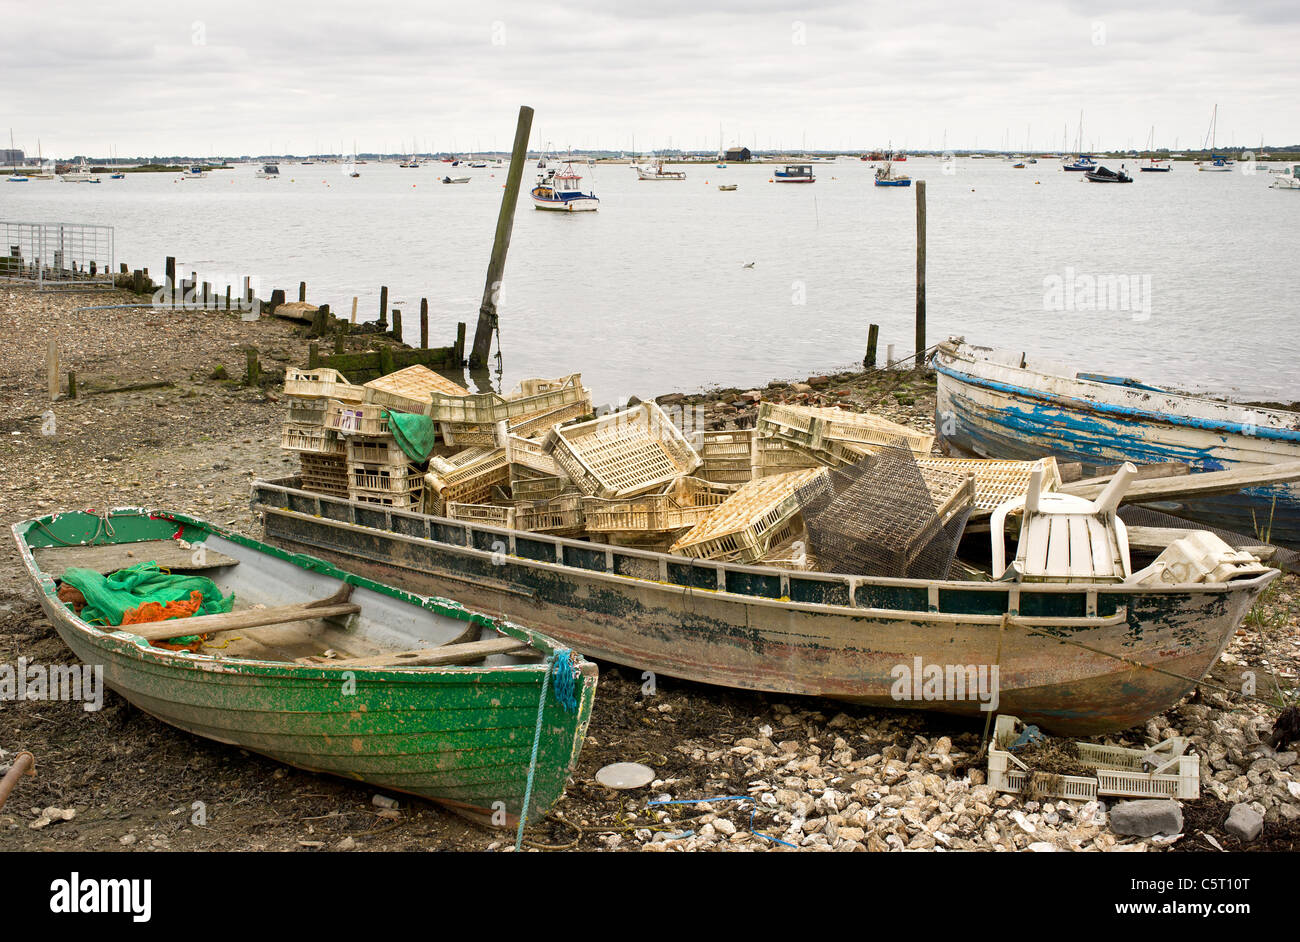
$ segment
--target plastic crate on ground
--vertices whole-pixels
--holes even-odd
[[[801,508],[799,491],[820,484],[829,486],[827,468],[815,468],[794,471],[755,480],[743,485],[672,545],[671,551],[696,558],[748,562],[757,562],[772,548],[793,537],[802,523],[796,520]]]
[[[485,524],[505,528],[516,528],[515,507],[492,504],[469,504],[453,502],[446,505],[445,516],[461,521]]]
[[[512,421],[557,409],[583,400],[590,401],[589,392],[581,385],[581,375],[576,373],[553,380],[538,379],[524,380],[518,389],[506,396],[494,393],[452,395],[435,392],[431,395],[431,408],[428,414],[436,421],[472,426],[491,426],[500,421]]]
[[[311,453],[300,453],[299,458],[302,489],[338,497],[348,497],[348,476],[346,460],[343,455],[322,455]]]
[[[503,449],[470,449],[450,459],[430,458],[429,471],[425,476],[426,506],[431,514],[443,515],[446,503],[487,503],[491,500],[493,487],[509,483],[509,464]]]
[[[431,406],[430,396],[434,393],[453,396],[467,396],[469,391],[426,366],[416,364],[383,376],[364,384],[366,401],[396,411],[429,415]]]
[[[661,491],[620,499],[586,498],[583,503],[586,529],[590,532],[648,533],[681,530],[696,525],[733,493],[734,488],[687,476],[672,482]]]
[[[332,399],[328,404],[325,420],[325,426],[343,435],[355,435],[378,436],[387,435],[391,432],[389,420],[385,414],[386,408],[380,405],[360,403],[347,403]]]
[[[518,529],[534,532],[557,532],[578,533],[584,529],[584,520],[583,495],[579,493],[561,495],[547,500],[527,502],[522,501],[515,504],[515,525]]]
[[[329,409],[330,401],[322,398],[306,398],[289,397],[287,400],[286,421],[293,424],[323,426]]]
[[[756,437],[755,442],[756,461],[753,472],[753,480],[797,470],[822,467],[823,463],[810,455],[807,451],[797,448],[789,442],[779,438],[770,438]]]
[[[584,417],[592,412],[591,400],[587,394],[582,399],[547,411],[517,417],[508,421],[508,432],[524,438],[534,438],[545,435],[553,426]],[[498,442],[499,434],[495,425],[478,425],[444,422],[440,424],[440,431],[445,441],[463,446],[478,445],[490,445]]]
[[[514,498],[520,500],[543,500],[558,496],[573,485],[565,475],[546,475],[517,464],[510,464],[510,491]]]
[[[696,476],[715,483],[732,484],[743,484],[753,479],[758,462],[757,433],[754,428],[739,430],[723,430],[703,431],[698,434],[697,450],[702,458]]]
[[[365,491],[351,488],[348,493],[349,499],[357,502],[373,504],[394,509],[411,510],[419,510],[423,504],[422,491],[418,489],[410,492]]]
[[[343,455],[345,451],[345,442],[334,432],[322,426],[296,423],[285,423],[282,427],[281,448],[285,450],[330,455]]]
[[[309,398],[330,398],[348,402],[360,403],[366,399],[365,387],[353,385],[338,371],[330,368],[305,369],[289,368],[286,372],[284,387],[285,395]]]
[[[554,429],[548,434],[545,446],[565,473],[588,496],[607,498],[627,497],[649,491],[696,469],[701,459],[657,404],[649,402],[592,421]]]
[[[392,493],[407,493],[420,490],[423,486],[424,472],[414,465],[409,464],[379,464],[348,462],[349,488],[364,491]]]
[[[916,459],[923,476],[929,479],[934,471],[975,475],[975,506],[977,510],[991,511],[1005,501],[1025,496],[1035,461],[964,459],[931,456]],[[1044,470],[1042,489],[1044,493],[1057,490],[1062,482],[1054,456],[1042,459]]]
[[[1146,750],[1075,741],[1081,764],[1094,770],[1091,776],[1037,775],[1034,792],[1043,796],[1085,800],[1103,796],[1192,800],[1199,798],[1200,762],[1195,754],[1187,754],[1188,740],[1182,737],[1172,737]],[[1023,793],[1033,769],[1004,747],[1017,737],[1018,718],[1008,714],[998,714],[993,739],[989,746],[988,783],[999,792]]]
[[[930,455],[935,437],[869,413],[857,413],[835,407],[819,407],[763,402],[760,406],[756,427],[760,437],[785,437],[807,448],[820,449],[827,440],[862,446],[895,445],[903,441],[917,456]]]
[[[345,440],[348,462],[406,466],[412,463],[412,459],[405,454],[392,436],[348,436]]]

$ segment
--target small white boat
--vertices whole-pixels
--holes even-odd
[[[477,161],[472,161],[468,163],[468,167],[472,169],[483,169],[487,167],[487,162],[479,160]]]
[[[441,182],[444,184],[464,184],[470,182],[471,177],[464,176],[458,177],[444,176]]]
[[[279,179],[280,175],[278,165],[274,163],[267,163],[262,166],[260,170],[256,172],[256,177],[260,179]]]
[[[719,191],[728,192],[737,190],[738,186],[737,184],[719,184],[718,187]]]
[[[195,165],[190,167],[188,171],[183,176],[183,178],[190,179],[202,179],[208,176],[206,168],[200,165]]]
[[[635,165],[639,180],[666,181],[682,181],[686,179],[686,174],[682,171],[670,171],[664,170],[662,161],[657,159],[644,166]]]
[[[554,211],[571,212],[596,211],[599,206],[599,200],[593,192],[584,193],[578,189],[575,182],[582,178],[571,170],[560,174],[554,168],[539,174],[537,184],[530,193],[536,209]]]

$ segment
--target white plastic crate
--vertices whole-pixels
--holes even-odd
[[[518,389],[506,396],[493,393],[454,395],[435,392],[431,394],[430,416],[436,421],[475,426],[491,426],[500,421],[511,421],[553,410],[584,400],[590,401],[589,392],[582,387],[580,374],[574,374],[552,380],[539,379],[525,380]]]
[[[544,445],[567,476],[588,496],[607,498],[627,497],[650,491],[696,469],[701,460],[680,431],[657,404],[649,402],[588,422],[552,429]]]
[[[330,455],[342,455],[345,451],[345,443],[336,433],[322,426],[296,423],[285,423],[282,427],[281,448],[285,450]]]
[[[468,390],[425,366],[416,364],[383,376],[364,384],[366,401],[396,411],[428,415],[431,408],[431,394],[458,396],[468,395]]]
[[[366,391],[364,387],[351,384],[342,374],[332,368],[303,369],[290,368],[286,370],[284,391],[287,396],[295,396],[307,398],[330,398],[342,401],[358,403],[365,401]]]
[[[386,407],[373,404],[343,402],[336,400],[329,400],[325,420],[325,426],[343,435],[355,435],[378,436],[391,434],[390,424],[386,414]]]
[[[1200,766],[1198,756],[1186,754],[1188,739],[1174,736],[1146,750],[1076,741],[1081,763],[1092,768],[1095,774],[1089,777],[1053,775],[1048,781],[1057,787],[1042,792],[1051,797],[1087,800],[1099,796],[1146,798],[1168,798],[1188,800],[1199,798]],[[998,744],[1015,735],[1018,717],[1000,713],[995,724],[994,738],[989,747],[989,784],[999,791],[1021,794],[1032,770],[1014,754],[1000,748]]]
[[[799,470],[755,480],[743,485],[671,546],[671,552],[697,558],[751,563],[760,560],[771,548],[781,545],[802,529],[800,493],[804,488],[829,487],[828,471],[824,468]]]

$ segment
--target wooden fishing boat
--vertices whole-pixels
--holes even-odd
[[[186,515],[125,507],[105,513],[61,513],[25,521],[11,528],[44,610],[62,639],[84,663],[104,666],[104,682],[137,707],[176,727],[311,771],[327,773],[429,798],[466,812],[490,814],[504,806],[510,816],[519,814],[531,779],[530,818],[558,800],[580,753],[594,697],[597,668],[533,630],[489,617],[444,598],[421,597],[360,577],[308,556],[292,555]],[[233,611],[116,628],[91,626],[59,599],[57,581],[70,565],[112,572],[146,560],[207,577],[236,598]],[[207,641],[195,652],[158,647],[165,638],[201,633]]]
[[[1168,391],[1125,378],[1072,372],[1066,366],[1028,361],[1023,353],[978,347],[957,339],[942,343],[933,358],[937,375],[936,414],[947,419],[938,423],[939,437],[951,453],[988,458],[1031,459],[1048,455],[1083,463],[1086,473],[1122,460],[1140,463],[1183,462],[1195,471],[1216,471],[1300,461],[1300,413],[1232,404]],[[1239,494],[1199,498],[1161,507],[1171,513],[1245,534],[1261,536],[1278,545],[1300,549],[1300,483],[1287,483],[1248,488]]]
[[[262,515],[265,540],[290,552],[307,552],[368,576],[418,592],[451,593],[482,609],[522,618],[586,655],[671,677],[743,689],[833,698],[881,707],[921,708],[981,718],[986,715],[974,700],[899,699],[895,696],[899,665],[996,665],[1000,675],[998,708],[1062,734],[1088,734],[1131,727],[1172,706],[1209,670],[1275,571],[1225,583],[1139,585],[1113,582],[1029,583],[865,577],[726,563],[545,535],[385,508],[304,491],[291,479],[253,484],[252,509]],[[1133,667],[1144,663],[1176,675]]]

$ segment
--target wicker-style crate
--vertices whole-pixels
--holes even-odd
[[[856,413],[834,407],[819,407],[763,402],[760,406],[756,427],[760,437],[783,437],[817,451],[828,440],[854,445],[871,446],[905,445],[918,456],[930,455],[934,437],[869,413]]]
[[[391,433],[386,407],[374,404],[356,403],[347,403],[336,400],[329,400],[325,420],[325,426],[343,435],[383,436]]]
[[[434,393],[458,397],[468,395],[468,390],[423,365],[416,364],[383,376],[364,384],[366,401],[396,411],[426,415],[430,414],[431,404],[430,395]]]
[[[649,402],[592,421],[553,429],[547,436],[546,447],[564,472],[588,496],[607,498],[628,497],[647,492],[696,469],[701,460],[680,431],[657,404]]]
[[[306,369],[290,368],[285,371],[284,395],[308,398],[330,398],[342,401],[358,403],[365,401],[366,392],[364,387],[351,384],[338,370],[327,368]]]
[[[579,493],[561,495],[548,500],[536,501],[520,501],[515,504],[515,526],[519,529],[534,532],[563,533],[578,533],[584,529],[584,520],[583,495]]]
[[[820,484],[829,486],[827,468],[811,468],[765,477],[746,483],[672,545],[671,551],[696,558],[749,562],[757,562],[773,547],[793,538],[803,524],[798,518],[801,505],[799,494],[801,489]]]
[[[509,483],[509,466],[503,449],[470,449],[450,459],[430,458],[429,471],[425,476],[426,507],[429,513],[444,515],[446,503],[487,503],[491,500],[493,487]]]
[[[298,425],[324,426],[331,401],[321,398],[307,398],[289,397],[287,401],[286,414],[286,422]]]
[[[322,455],[311,453],[299,453],[301,485],[303,490],[345,498],[349,496],[346,458],[341,455]]]
[[[309,424],[285,423],[282,427],[281,448],[286,450],[327,455],[343,455],[345,451],[345,442],[334,432],[322,426]]]
[[[576,374],[552,380],[539,379],[525,380],[518,389],[505,397],[496,393],[460,394],[432,393],[429,415],[436,421],[471,426],[491,426],[500,421],[512,421],[550,411],[585,400],[590,401],[589,392],[582,386],[580,374]]]
[[[927,480],[936,472],[973,474],[975,479],[975,506],[977,510],[990,511],[1008,500],[1026,496],[1031,471],[1037,462],[1002,460],[964,459],[937,457],[918,458],[916,463]],[[1042,491],[1056,491],[1062,483],[1055,457],[1040,459],[1044,465]]]
[[[675,531],[695,526],[734,492],[732,487],[689,476],[670,483],[661,491],[620,499],[586,498],[583,503],[586,529],[590,532],[613,533],[641,533]]]

